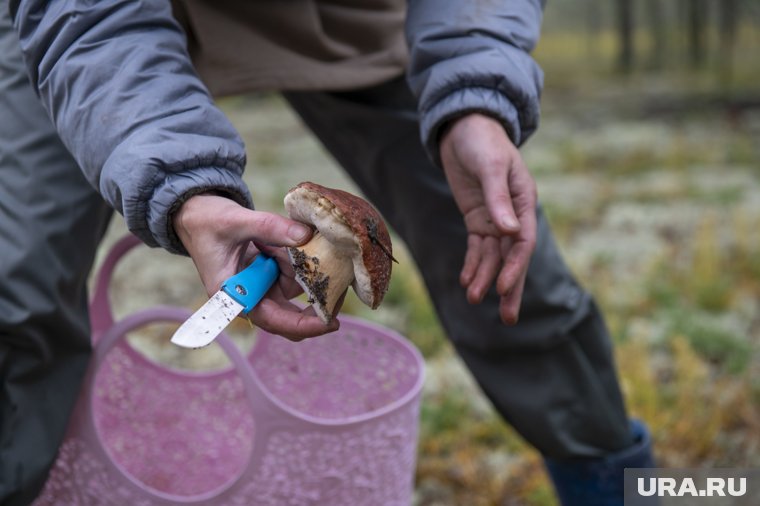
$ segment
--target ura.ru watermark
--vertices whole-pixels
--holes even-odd
[[[648,478],[638,477],[637,482],[637,493],[643,497],[656,496],[663,497],[667,496],[674,497],[682,497],[686,496],[695,497],[743,497],[747,491],[747,481],[745,477],[733,478],[707,477],[704,481],[700,480],[701,487],[697,484],[697,480],[687,477],[679,481],[675,478],[665,477],[652,477]]]
[[[727,468],[715,469],[679,469],[658,468],[654,469],[625,469],[625,506],[760,506],[760,469],[731,469]]]

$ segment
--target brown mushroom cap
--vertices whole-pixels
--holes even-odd
[[[303,182],[290,190],[285,198],[285,208],[291,218],[315,227],[332,243],[340,248],[344,248],[353,260],[355,279],[352,285],[361,301],[374,309],[379,306],[389,286],[391,272],[392,246],[389,233],[381,216],[370,204],[361,198],[344,191],[325,187],[311,182]]]

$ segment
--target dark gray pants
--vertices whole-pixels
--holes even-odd
[[[36,496],[54,459],[90,355],[86,297],[86,280],[100,238],[105,230],[111,211],[88,184],[57,136],[31,88],[23,68],[16,35],[10,24],[4,1],[0,13],[0,505],[27,505]]]
[[[286,98],[407,244],[427,285],[439,317],[455,347],[498,412],[545,455],[555,458],[598,457],[624,448],[631,443],[626,414],[618,384],[608,332],[592,298],[576,283],[560,256],[542,212],[538,212],[538,241],[528,272],[519,323],[510,327],[500,322],[498,309],[499,299],[493,289],[479,306],[469,305],[458,280],[467,242],[466,230],[442,171],[430,162],[420,145],[414,100],[402,78],[374,88],[344,93],[286,93]]]
[[[429,162],[420,147],[413,101],[401,79],[369,90],[343,94],[291,93],[286,97],[409,246],[427,284],[440,317],[458,351],[502,416],[544,454],[558,459],[602,456],[629,445],[628,425],[615,373],[607,331],[591,298],[576,284],[561,260],[543,216],[539,215],[539,239],[527,281],[520,324],[509,328],[500,322],[494,292],[479,306],[469,306],[457,281],[466,243],[465,230],[442,173]],[[87,183],[56,135],[25,77],[16,39],[4,8],[0,15],[0,505],[28,504],[43,483],[60,442],[90,353],[86,307],[85,283],[99,241],[108,223],[110,211]]]

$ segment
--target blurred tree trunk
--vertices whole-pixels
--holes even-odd
[[[617,14],[619,43],[618,68],[622,73],[630,73],[633,67],[634,61],[634,51],[633,28],[634,23],[633,16],[633,4],[632,0],[617,0]]]
[[[676,21],[678,28],[676,33],[677,37],[677,45],[676,43],[678,62],[680,63],[685,60],[688,52],[688,36],[687,38],[688,26],[687,19],[689,10],[688,5],[691,0],[677,0]]]
[[[720,62],[718,68],[720,73],[719,80],[723,87],[729,87],[731,83],[733,75],[733,59],[736,40],[736,34],[738,27],[738,4],[737,0],[722,0],[718,3],[720,7],[719,16],[719,56]]]
[[[650,34],[652,42],[648,62],[650,67],[654,69],[661,69],[666,61],[666,35],[664,14],[665,15],[663,3],[661,0],[647,0],[646,4],[648,21],[650,26]]]
[[[705,34],[706,4],[704,0],[689,0],[687,6],[687,27],[689,55],[690,62],[693,68],[698,68],[703,66],[705,59]]]
[[[586,20],[587,42],[587,52],[590,59],[597,60],[599,57],[599,34],[601,30],[602,22],[601,9],[598,0],[585,0]]]

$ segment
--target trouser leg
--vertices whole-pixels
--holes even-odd
[[[492,289],[480,305],[470,306],[457,279],[466,248],[466,231],[442,171],[429,161],[420,145],[414,102],[402,79],[373,88],[347,93],[286,93],[286,98],[407,244],[423,277],[444,328],[470,370],[500,414],[545,455],[559,459],[599,457],[629,446],[632,440],[613,361],[608,333],[592,298],[577,284],[560,257],[543,214],[538,212],[538,242],[529,268],[519,323],[509,327],[499,321],[498,296]]]
[[[111,212],[85,180],[74,161],[59,140],[29,84],[23,68],[16,35],[11,26],[5,2],[0,2],[0,505],[28,505],[43,485],[60,443],[90,355],[89,330],[86,307],[86,280],[98,242],[108,222]]]

